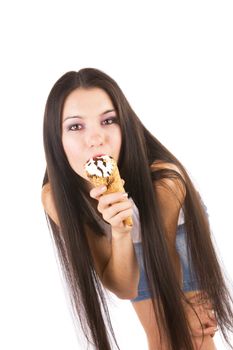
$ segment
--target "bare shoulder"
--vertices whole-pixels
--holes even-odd
[[[106,236],[105,235],[101,236],[97,236],[89,227],[85,226],[85,232],[88,242],[88,243],[94,263],[95,269],[97,273],[101,280],[102,282],[103,273],[106,266],[111,256],[111,240]]]
[[[183,180],[182,182],[178,176],[177,177],[171,178],[164,178],[158,181],[154,182],[154,185],[156,189],[162,188],[165,190],[163,191],[170,189],[180,202],[183,203],[186,193],[186,188],[183,182]],[[153,162],[150,168],[153,170],[169,169],[173,170],[181,175],[181,176],[185,183],[185,178],[183,173],[177,165],[172,163],[166,162],[159,160],[160,161]]]
[[[41,200],[45,211],[54,222],[59,226],[59,221],[53,198],[50,186],[50,183],[46,183],[42,188],[41,196]]]
[[[47,209],[48,200],[51,196],[50,184],[48,183],[47,183],[42,187],[41,196],[41,200],[45,210]]]
[[[184,175],[180,169],[176,164],[168,162],[165,162],[161,160],[160,160],[153,162],[150,167],[152,171],[153,170],[170,169],[175,171],[179,173],[183,178],[184,180]]]
[[[159,180],[153,182],[154,188],[160,211],[166,232],[169,241],[174,248],[175,245],[176,231],[179,214],[182,206],[185,199],[186,193],[186,189],[185,185],[181,179],[178,176],[173,178],[163,178]],[[153,163],[150,170],[157,170],[166,168],[174,170],[180,174],[183,178],[185,180],[183,175],[178,166],[174,164],[160,161],[159,162]]]

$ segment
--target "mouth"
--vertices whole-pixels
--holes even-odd
[[[105,154],[96,154],[91,157],[92,158],[96,158],[107,155]]]
[[[92,159],[98,158],[102,156],[105,156],[107,154],[98,153],[100,154],[96,154],[90,157],[87,162],[88,162]]]

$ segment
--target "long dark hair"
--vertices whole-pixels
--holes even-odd
[[[172,349],[193,349],[188,323],[186,319],[182,301],[184,296],[175,277],[174,268],[170,259],[165,238],[165,232],[162,222],[153,182],[165,178],[179,178],[186,186],[186,196],[183,206],[187,236],[188,249],[201,290],[207,294],[213,305],[218,325],[226,341],[230,345],[228,334],[233,328],[232,300],[225,283],[211,239],[211,232],[207,216],[203,207],[201,199],[184,167],[145,127],[134,112],[117,83],[105,73],[99,70],[91,68],[84,68],[77,72],[73,71],[64,74],[54,85],[48,97],[45,109],[44,122],[44,144],[47,167],[44,178],[43,185],[49,181],[55,205],[59,219],[59,227],[49,218],[54,240],[69,291],[75,317],[79,320],[87,340],[100,350],[110,350],[111,346],[108,334],[109,329],[118,348],[111,323],[102,285],[95,271],[92,257],[85,232],[85,227],[89,226],[96,235],[104,235],[97,221],[93,215],[93,203],[90,199],[87,181],[74,172],[69,164],[62,145],[61,130],[62,110],[65,99],[72,90],[80,87],[88,89],[98,87],[106,91],[110,97],[118,115],[122,136],[122,145],[118,164],[121,176],[125,181],[125,188],[138,208],[140,217],[143,254],[145,269],[149,282],[155,314],[159,313],[161,319]],[[157,159],[177,165],[183,174],[184,179],[175,170],[165,169],[151,171],[150,166]],[[158,302],[158,309],[154,303],[154,297]]]

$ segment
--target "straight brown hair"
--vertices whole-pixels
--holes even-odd
[[[96,235],[105,235],[92,213],[93,206],[97,212],[96,204],[90,199],[87,181],[74,172],[68,161],[63,148],[61,134],[62,111],[64,102],[69,93],[75,89],[80,88],[90,89],[96,87],[105,90],[111,99],[118,116],[122,135],[122,145],[118,165],[121,176],[125,181],[125,189],[138,207],[141,225],[141,234],[144,264],[149,283],[153,303],[155,298],[158,302],[159,307],[154,306],[155,313],[159,315],[162,321],[161,325],[165,330],[169,340],[171,349],[179,350],[184,349],[193,350],[189,327],[185,314],[182,301],[185,297],[175,277],[174,268],[169,255],[165,238],[165,232],[158,206],[158,201],[153,185],[153,181],[158,181],[164,178],[179,178],[184,184],[186,188],[186,195],[183,207],[187,237],[188,252],[201,290],[207,294],[213,305],[219,328],[225,340],[231,348],[228,332],[233,330],[232,299],[228,289],[211,240],[211,231],[207,215],[204,209],[202,199],[193,184],[185,168],[177,158],[167,149],[147,130],[135,113],[117,83],[105,73],[93,68],[83,68],[77,72],[73,71],[64,74],[55,84],[49,94],[45,108],[43,133],[45,154],[47,166],[44,177],[43,184],[50,183],[52,193],[59,220],[59,227],[48,217],[50,227],[68,289],[75,317],[81,326],[88,343],[92,343],[96,349],[105,350],[111,350],[111,344],[108,334],[109,329],[119,350],[120,349],[114,334],[104,293],[104,288],[95,271],[93,261],[85,233],[85,225],[89,226]],[[183,172],[184,178],[176,171],[169,169],[150,171],[150,165],[157,160],[175,164]]]

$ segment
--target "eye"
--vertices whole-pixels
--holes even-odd
[[[102,123],[105,125],[110,125],[114,123],[117,123],[118,121],[117,117],[112,117],[105,119]]]
[[[82,126],[81,124],[73,124],[69,126],[68,127],[69,132],[70,131],[74,131],[81,130]]]

